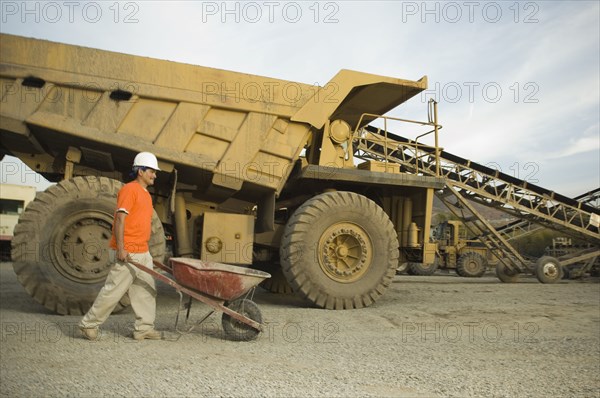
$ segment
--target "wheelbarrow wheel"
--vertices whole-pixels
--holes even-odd
[[[233,318],[224,312],[222,318],[222,325],[227,337],[233,340],[240,341],[247,341],[255,339],[258,335],[260,331],[252,327]],[[259,323],[262,323],[262,315],[259,308],[253,301],[246,299],[238,299],[227,304],[226,307],[238,313]]]

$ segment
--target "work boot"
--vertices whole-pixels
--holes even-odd
[[[84,338],[85,338],[92,341],[97,341],[99,338],[99,330],[96,326],[96,328],[85,328],[80,326],[79,328]]]
[[[146,339],[155,340],[161,340],[162,338],[162,332],[157,331],[153,329],[148,329],[150,330],[140,331],[134,331],[133,336],[134,340],[142,340]]]

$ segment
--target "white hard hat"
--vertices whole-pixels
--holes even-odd
[[[136,155],[133,163],[133,167],[147,167],[159,171],[158,163],[157,159],[155,155],[149,152],[141,152]]]

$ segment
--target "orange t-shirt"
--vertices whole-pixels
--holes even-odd
[[[116,212],[126,212],[124,231],[124,247],[127,252],[136,253],[141,253],[149,251],[148,242],[151,235],[151,221],[153,213],[152,199],[148,191],[135,181],[133,181],[123,186],[118,193]],[[117,249],[114,224],[110,244],[110,248]]]

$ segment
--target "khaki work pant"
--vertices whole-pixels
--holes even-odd
[[[126,292],[129,292],[130,301],[136,317],[135,326],[135,331],[143,331],[153,329],[154,325],[156,309],[156,290],[154,278],[149,274],[128,263],[116,261],[116,251],[110,250],[109,255],[113,265],[108,275],[104,286],[99,293],[92,306],[78,325],[85,328],[95,328],[101,325],[109,316]],[[129,253],[130,259],[151,269],[153,268],[152,258],[149,252],[143,253]]]

